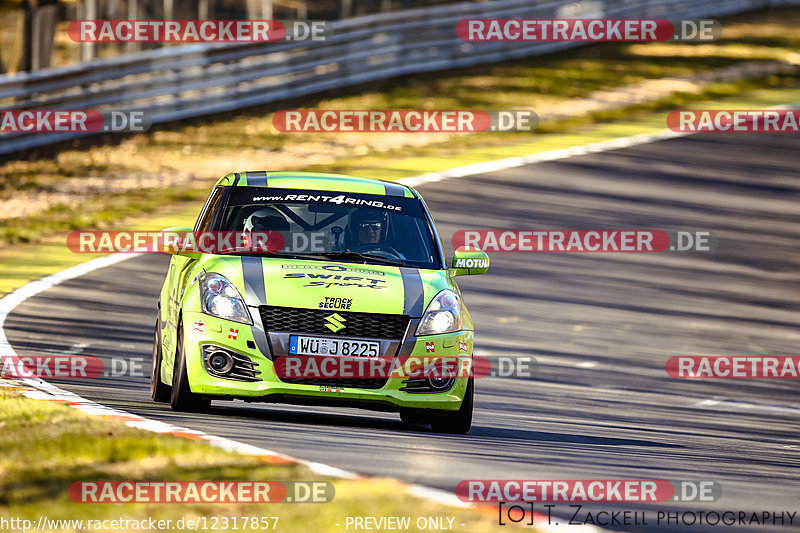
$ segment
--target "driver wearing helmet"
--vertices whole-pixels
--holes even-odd
[[[288,232],[290,228],[289,223],[277,209],[270,207],[263,207],[253,212],[244,220],[242,233],[245,246],[249,246],[253,243],[252,232],[258,233],[271,231],[278,232]]]
[[[385,213],[376,211],[362,210],[358,210],[351,214],[348,226],[349,234],[349,241],[355,249],[367,245],[385,243],[387,232],[387,217]]]

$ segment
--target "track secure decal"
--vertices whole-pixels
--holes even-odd
[[[323,301],[319,302],[319,307],[325,309],[332,309],[349,310],[351,307],[353,302],[352,298],[343,298],[325,297]]]

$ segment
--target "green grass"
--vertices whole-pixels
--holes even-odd
[[[347,516],[412,516],[412,524],[418,516],[455,516],[456,531],[488,532],[505,530],[496,524],[496,518],[470,510],[451,508],[406,494],[401,484],[388,479],[348,480],[324,478],[299,465],[268,463],[260,458],[223,451],[202,443],[169,435],[152,433],[86,415],[74,409],[51,402],[27,399],[8,389],[0,389],[0,516],[24,518],[35,522],[43,515],[50,519],[170,519],[223,516],[279,516],[278,531],[295,532],[340,532]],[[335,496],[330,503],[310,504],[281,503],[273,504],[83,504],[70,500],[68,489],[73,482],[98,480],[121,481],[181,481],[220,480],[243,481],[328,481],[334,484]]]
[[[39,242],[41,237],[60,232],[86,228],[101,229],[108,228],[125,217],[155,212],[165,205],[187,203],[201,204],[208,194],[208,189],[169,188],[171,189],[143,189],[131,191],[124,194],[113,194],[90,198],[79,209],[61,204],[52,207],[39,214],[24,217],[0,220],[0,240],[11,244],[16,243]]]
[[[35,244],[22,244],[0,250],[0,264],[4,265],[0,276],[0,296],[30,282],[97,257],[104,254],[81,254],[70,252],[66,245],[66,233],[49,237]],[[192,226],[202,206],[202,202],[192,201],[169,204],[159,209],[157,214],[152,213],[128,218],[110,225],[108,229],[121,229],[151,231],[178,225]]]

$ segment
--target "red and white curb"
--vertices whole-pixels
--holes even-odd
[[[298,460],[286,455],[225,438],[151,419],[102,405],[59,388],[42,380],[33,379],[0,380],[0,386],[16,390],[24,396],[32,399],[55,402],[75,408],[90,416],[101,417],[108,420],[120,422],[127,426],[161,434],[166,434],[197,441],[203,441],[213,446],[224,450],[258,457],[271,464],[304,464],[316,473],[333,477],[348,478],[357,477],[355,474],[324,465]]]
[[[204,441],[217,448],[263,458],[268,463],[301,464],[321,475],[342,478],[358,478],[358,474],[327,465],[296,459],[287,455],[221,437],[159,421],[153,420],[121,410],[102,405],[60,388],[41,379],[25,378],[17,378],[12,380],[0,379],[0,386],[17,389],[22,395],[33,399],[57,402],[77,409],[91,416],[97,416],[121,422],[127,426],[162,434],[167,434],[198,441]],[[11,311],[26,300],[57,285],[99,269],[118,263],[138,254],[115,254],[91,260],[26,285],[0,299],[0,357],[18,357],[5,334],[5,321]]]

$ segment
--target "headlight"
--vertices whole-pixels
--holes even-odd
[[[462,328],[461,305],[459,296],[452,290],[446,289],[439,292],[430,303],[427,308],[416,331],[417,336],[447,333],[458,331]]]
[[[237,289],[222,275],[215,273],[206,273],[199,277],[202,309],[204,313],[224,319],[252,325],[252,320],[243,299]]]

